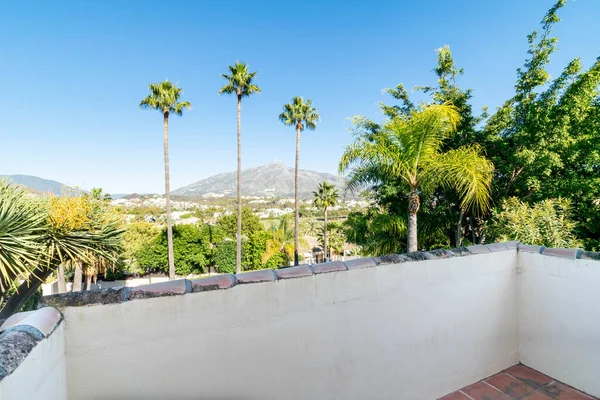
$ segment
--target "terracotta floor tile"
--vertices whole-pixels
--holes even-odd
[[[497,389],[493,387],[482,381],[471,385],[461,389],[462,391],[475,400],[511,400],[511,398]]]
[[[525,400],[555,400],[553,399],[544,393],[540,391],[541,392],[536,392],[522,399]]]
[[[533,388],[538,389],[547,384],[553,381],[553,379],[522,364],[518,364],[505,370],[504,372],[522,381]]]
[[[559,400],[593,400],[594,398],[561,383],[556,382],[543,388],[542,391],[544,392],[553,398]]]
[[[487,382],[487,383],[495,387],[514,399],[518,399],[526,395],[535,391],[535,389],[524,382],[504,373],[500,373],[484,380]]]
[[[457,390],[456,392],[449,394],[437,400],[470,400],[469,398],[460,392],[458,391]]]

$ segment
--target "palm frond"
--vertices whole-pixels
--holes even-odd
[[[184,109],[191,109],[191,105],[189,102],[185,101],[180,102],[179,100],[183,92],[181,88],[167,80],[159,83],[151,83],[149,86],[149,95],[140,102],[140,109],[154,109],[164,114],[171,113],[181,116]]]
[[[261,92],[261,89],[253,83],[253,80],[256,76],[257,72],[249,72],[248,64],[238,61],[233,65],[229,65],[228,68],[230,72],[230,75],[224,74],[220,75],[228,82],[217,92],[220,94],[237,94],[242,97],[247,97],[251,94]]]
[[[471,209],[479,213],[485,212],[489,208],[490,202],[490,189],[494,171],[494,167],[491,161],[485,158],[482,154],[481,148],[476,145],[457,148],[439,155],[426,171],[427,179],[439,182],[444,186],[448,188],[453,188],[457,190],[461,199],[461,205],[465,210]]]
[[[302,131],[306,128],[313,130],[316,129],[316,124],[321,119],[316,109],[312,105],[312,101],[308,99],[305,103],[303,98],[297,96],[292,99],[292,102],[283,106],[283,111],[279,116],[279,120],[286,125],[298,127]]]

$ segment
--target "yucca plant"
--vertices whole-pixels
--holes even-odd
[[[120,242],[123,231],[117,221],[95,218],[84,224],[74,227],[72,213],[67,213],[68,218],[63,218],[65,213],[48,213],[52,199],[44,205],[28,198],[26,192],[16,186],[0,181],[0,297],[7,301],[0,313],[1,320],[20,310],[32,294],[36,292],[44,281],[62,264],[78,262],[90,263],[100,258],[114,263],[120,248]],[[8,297],[10,288],[16,291]]]
[[[40,255],[40,242],[44,229],[45,217],[41,208],[28,198],[25,190],[0,179],[0,297],[4,298],[10,288],[14,287],[18,277],[26,277],[30,275]]]

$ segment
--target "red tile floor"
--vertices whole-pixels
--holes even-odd
[[[520,364],[509,368],[497,374],[447,395],[437,400],[543,400],[599,400],[594,397],[590,396],[557,381],[543,374],[524,365]]]

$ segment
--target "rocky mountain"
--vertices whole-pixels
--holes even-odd
[[[287,166],[278,160],[263,166],[242,170],[242,196],[281,197],[290,198],[294,196],[294,169]],[[183,187],[172,192],[173,196],[194,197],[236,197],[237,172],[230,172],[215,175]],[[299,170],[299,177],[300,197],[305,198],[312,197],[312,193],[320,182],[327,181],[336,185],[341,195],[343,194],[344,180],[332,174],[306,170]]]
[[[24,186],[33,193],[42,194],[46,194],[51,193],[59,196],[65,193],[74,193],[75,189],[69,187],[57,181],[45,179],[39,177],[26,175],[0,175],[0,179],[6,179],[11,182]]]

